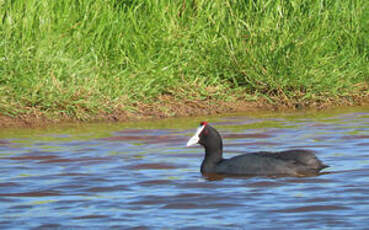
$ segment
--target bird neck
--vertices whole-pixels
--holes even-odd
[[[205,156],[204,161],[212,162],[217,163],[223,159],[222,156],[222,148],[206,147],[205,150]]]
[[[203,174],[206,173],[215,173],[216,171],[216,166],[219,162],[223,160],[222,155],[222,148],[219,148],[205,147],[205,156],[201,166],[201,171]]]

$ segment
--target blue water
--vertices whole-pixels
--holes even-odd
[[[225,158],[253,151],[273,151],[300,148],[314,150],[322,161],[330,166],[320,176],[296,178],[292,177],[272,178],[265,177],[209,179],[202,177],[199,170],[204,150],[200,148],[186,148],[185,144],[203,118],[175,119],[152,122],[77,125],[72,124],[41,129],[5,129],[0,132],[0,229],[220,229],[285,229],[289,227],[296,229],[369,229],[369,109],[360,108],[355,110],[289,114],[273,113],[261,115],[251,114],[225,115],[205,118],[221,132],[224,138]]]

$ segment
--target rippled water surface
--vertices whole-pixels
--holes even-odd
[[[369,219],[369,109],[361,108],[349,111],[333,111],[321,113],[269,114],[260,115],[254,114],[228,115],[204,118],[176,119],[162,121],[115,124],[66,125],[47,129],[6,129],[0,131],[0,229],[128,229],[132,228],[147,229],[284,229],[288,226],[294,229],[368,229]],[[277,178],[256,177],[248,178],[226,178],[215,180],[202,177],[199,170],[203,154],[202,148],[184,148],[185,143],[195,130],[199,122],[206,119],[223,134],[226,158],[242,153],[264,150],[272,151],[299,148],[315,150],[319,158],[331,167],[324,170],[325,174],[315,177],[295,178],[291,177]]]

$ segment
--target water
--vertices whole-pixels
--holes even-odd
[[[318,158],[332,167],[324,170],[325,174],[315,177],[295,178],[291,177],[275,178],[264,177],[211,179],[202,177],[199,170],[203,154],[202,148],[184,148],[185,144],[203,118],[175,119],[162,121],[115,124],[64,125],[47,129],[8,129],[0,131],[0,229],[203,229],[286,229],[286,226],[296,229],[368,229],[369,217],[369,109],[360,108],[349,111],[333,111],[322,113],[296,114],[251,114],[229,115],[205,118],[223,134],[226,158],[242,153],[264,150],[282,150],[294,148],[304,148],[317,151]]]

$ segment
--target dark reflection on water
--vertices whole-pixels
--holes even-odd
[[[225,177],[214,176],[202,177],[199,170],[203,154],[202,148],[184,148],[185,143],[203,117],[131,124],[94,124],[78,127],[72,125],[46,130],[1,130],[0,138],[0,229],[166,229],[285,229],[287,225],[295,229],[367,229],[369,206],[369,110],[362,109],[353,112],[297,114],[271,114],[262,116],[246,115],[235,115],[207,118],[223,133],[226,158],[237,154],[263,150],[281,150],[295,148],[313,149],[323,161],[332,166],[316,177]]]

